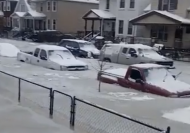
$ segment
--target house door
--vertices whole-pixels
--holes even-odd
[[[179,26],[180,27],[176,27],[175,35],[175,39],[182,41],[183,35],[183,27]]]
[[[115,22],[112,22],[111,27],[112,36],[115,37]]]

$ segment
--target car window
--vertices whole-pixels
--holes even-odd
[[[64,40],[62,40],[59,44],[59,46],[61,46],[65,47],[67,45],[68,41]]]
[[[131,69],[130,78],[135,80],[139,79],[143,80],[143,79],[139,71],[134,69]]]
[[[132,54],[137,53],[135,49],[134,48],[130,48],[129,50],[129,54],[131,54],[134,53]]]
[[[34,54],[35,57],[39,57],[38,56],[40,49],[38,48],[36,48]]]
[[[128,49],[129,48],[123,48],[122,53],[126,54]]]
[[[40,53],[40,58],[43,57],[47,58],[47,54],[45,50],[42,49]]]

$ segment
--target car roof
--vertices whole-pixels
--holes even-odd
[[[139,49],[137,48],[146,49],[152,49],[152,47],[146,45],[140,44],[126,44],[120,43],[122,44],[105,44],[108,46],[119,46],[128,48],[132,48]]]
[[[131,65],[131,66],[139,68],[147,69],[152,68],[167,68],[165,66],[151,63],[147,63],[143,64],[137,64]]]
[[[75,39],[61,39],[63,40],[72,41],[80,43],[87,43],[89,41]]]
[[[40,45],[35,48],[38,48],[46,50],[69,50],[67,49],[66,48],[54,45]]]

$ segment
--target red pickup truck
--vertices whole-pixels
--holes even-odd
[[[168,69],[164,66],[155,64],[137,64],[129,66],[126,70],[125,68],[111,69],[106,70],[98,73],[98,80],[99,80],[106,83],[114,84],[118,84],[121,86],[125,87],[130,88],[144,92],[146,92],[163,96],[168,97],[183,97],[190,96],[190,85],[184,82],[178,80],[176,76],[172,75]]]

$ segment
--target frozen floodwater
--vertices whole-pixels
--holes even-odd
[[[186,124],[180,121],[175,121],[169,117],[162,117],[166,113],[176,109],[189,107],[190,98],[177,99],[173,98],[167,98],[140,92],[134,90],[121,87],[117,85],[111,85],[102,83],[101,92],[98,92],[98,81],[96,80],[97,74],[98,64],[96,60],[90,59],[80,59],[88,63],[90,70],[86,71],[55,71],[40,67],[18,62],[14,59],[0,57],[0,70],[16,75],[21,77],[53,88],[68,94],[77,96],[78,97],[117,111],[118,112],[123,113],[129,116],[152,124],[165,129],[167,126],[171,126],[172,130],[172,133],[189,133],[190,128],[189,124]],[[21,86],[23,94],[35,102],[47,108],[49,103],[48,98],[48,92],[41,88],[23,82]],[[186,83],[190,83],[189,76],[190,78],[190,67],[189,63],[175,62],[176,70],[172,70],[173,73],[176,74],[182,71],[182,73],[178,78]],[[8,76],[0,74],[0,88],[4,88],[16,93],[17,89],[18,81]],[[69,100],[58,95],[55,104],[55,108],[61,112],[69,112],[69,108],[63,108],[63,104],[69,107]],[[22,50],[31,50],[36,44],[31,45],[27,42],[0,39],[6,43],[11,43],[18,47]],[[104,67],[109,68],[124,68],[127,66],[116,64],[109,63]]]
[[[63,131],[66,133],[73,133],[73,131],[66,127],[62,125],[59,125],[48,118],[47,118],[36,113],[30,109],[19,105],[15,102],[1,95],[3,94],[1,92],[0,99],[0,120],[1,118],[0,126],[1,132],[6,133],[35,133],[62,133]]]

